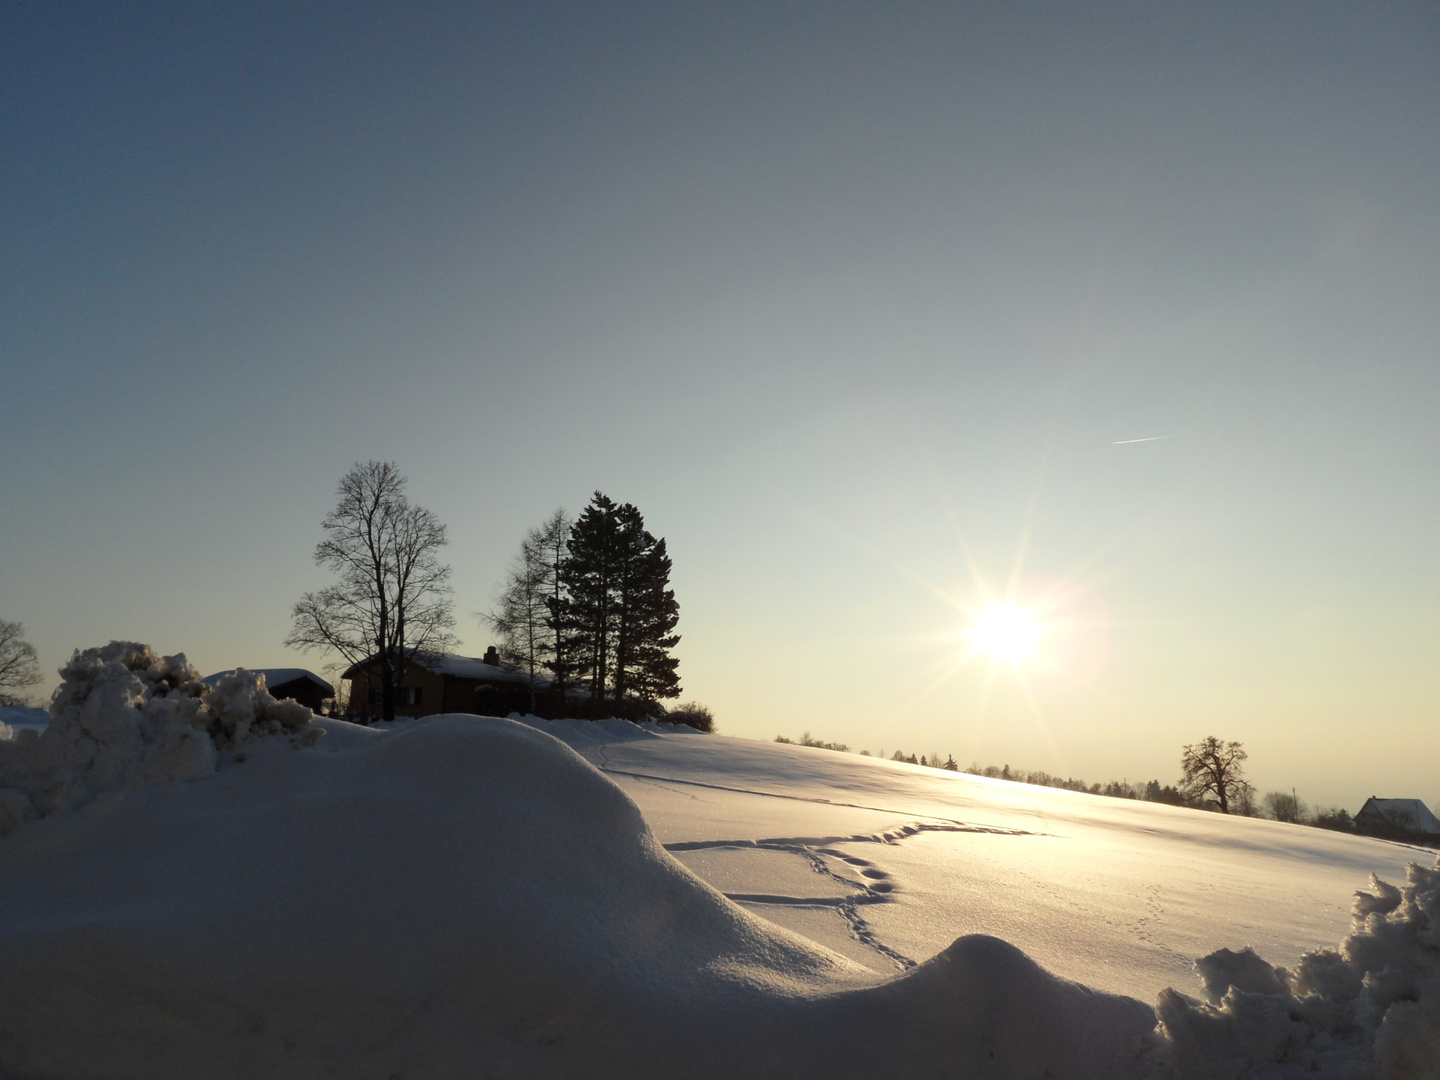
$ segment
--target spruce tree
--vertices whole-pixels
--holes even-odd
[[[620,505],[597,491],[570,531],[568,550],[559,574],[565,590],[555,607],[559,642],[577,679],[588,683],[593,700],[609,696],[653,700],[679,695],[678,660],[668,654],[680,639],[672,633],[678,619],[678,605],[668,584],[671,565],[663,538],[658,540],[645,529],[642,514],[631,504]]]
[[[611,670],[618,618],[618,594],[624,559],[619,544],[619,506],[598,491],[571,528],[567,555],[560,570],[564,593],[558,604],[557,628],[568,665],[579,680],[588,683],[593,700],[605,696]]]
[[[622,688],[632,696],[650,701],[680,696],[681,688],[677,672],[678,659],[669,654],[681,639],[673,631],[678,621],[678,606],[673,590],[668,587],[671,564],[663,537],[657,540],[642,530],[641,543],[634,548],[626,577],[627,588],[624,600],[626,643],[622,661],[617,656],[617,691]]]

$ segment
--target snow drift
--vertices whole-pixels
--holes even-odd
[[[99,793],[138,786],[209,778],[215,774],[217,750],[234,749],[254,737],[274,734],[313,738],[320,730],[310,727],[311,710],[292,701],[277,702],[266,690],[263,676],[240,669],[222,679],[212,690],[182,655],[157,656],[144,644],[113,641],[105,647],[78,651],[60,672],[63,680],[52,699],[50,724],[41,732],[25,729],[0,731],[0,836],[26,821],[79,807]]]
[[[382,732],[322,720],[328,737],[297,753],[270,739],[205,783],[133,788],[101,796],[83,811],[25,825],[0,844],[0,1075],[77,1077],[463,1077],[826,1077],[894,1074],[894,1069],[925,1075],[1098,1077],[1132,1075],[1154,1016],[1146,1005],[1053,979],[1011,946],[991,938],[966,938],[906,977],[876,986],[874,974],[746,913],[693,876],[656,844],[635,805],[606,778],[552,737],[511,721],[449,715]]]

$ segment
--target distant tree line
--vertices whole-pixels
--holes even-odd
[[[775,739],[776,743],[819,748],[840,752],[849,752],[851,748],[847,744],[823,741],[812,738],[807,730],[797,741],[778,734]]]
[[[907,757],[903,752],[897,751],[892,755],[891,760],[941,769],[945,771],[957,772],[962,771],[952,755],[947,755],[946,762],[940,763],[938,753],[932,753],[928,758],[923,754],[917,759],[913,753]]]
[[[1008,764],[980,766],[977,762],[962,770],[950,754],[942,764],[938,753],[917,756],[896,750],[889,760],[939,769],[1101,796],[1258,817],[1345,832],[1357,831],[1354,820],[1346,809],[1327,807],[1312,812],[1294,792],[1271,791],[1257,801],[1253,787],[1243,777],[1243,764],[1248,756],[1239,742],[1226,743],[1212,736],[1182,748],[1182,777],[1176,785],[1163,784],[1157,779],[1133,784],[1124,780],[1092,784],[1074,777],[1061,777],[1042,770],[1014,769]],[[798,741],[778,735],[775,742],[843,751],[851,749],[845,744],[813,739],[808,730]]]

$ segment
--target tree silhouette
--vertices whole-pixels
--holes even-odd
[[[36,651],[32,645],[23,638],[24,631],[21,623],[0,620],[0,706],[23,705],[27,700],[22,696],[11,693],[12,689],[33,685],[42,681]]]
[[[1229,813],[1232,801],[1239,801],[1243,806],[1247,804],[1251,786],[1243,777],[1243,763],[1249,756],[1238,741],[1225,743],[1212,735],[1195,744],[1184,745],[1182,752],[1182,779],[1179,790],[1189,798],[1200,803],[1208,795],[1213,795],[1223,813]]]
[[[560,578],[565,590],[555,607],[559,641],[566,655],[566,666],[589,685],[592,700],[611,695],[618,701],[630,697],[648,700],[677,697],[681,691],[677,672],[678,660],[669,654],[680,638],[672,632],[678,620],[678,604],[668,583],[671,566],[664,539],[657,539],[645,529],[642,514],[631,504],[619,504],[597,491],[570,530],[567,554],[561,566]]]
[[[542,525],[529,531],[509,569],[494,606],[480,616],[500,638],[500,657],[526,670],[530,678],[530,712],[536,711],[536,682],[542,669],[551,671],[555,676],[555,689],[562,693],[566,667],[553,612],[561,595],[559,569],[563,563],[571,523],[562,510],[557,510]]]
[[[338,503],[321,524],[327,535],[315,549],[314,561],[338,574],[336,584],[304,596],[292,609],[292,630],[284,644],[306,651],[317,647],[340,653],[352,666],[373,657],[377,660],[382,720],[393,720],[397,689],[417,653],[453,648],[450,568],[438,562],[437,551],[448,542],[445,527],[431,511],[410,504],[404,493],[406,480],[391,461],[358,463],[340,480]]]

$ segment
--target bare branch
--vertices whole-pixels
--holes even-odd
[[[9,693],[8,689],[34,685],[42,681],[37,655],[33,646],[23,638],[24,631],[22,623],[0,621],[0,706],[23,705],[27,700],[24,696]]]
[[[372,461],[358,464],[340,480],[337,505],[322,522],[326,535],[315,550],[315,562],[337,574],[337,582],[318,592],[308,593],[292,609],[292,630],[285,643],[302,651],[316,648],[342,655],[351,665],[377,657],[384,719],[394,719],[394,690],[400,685],[415,654],[422,651],[442,651],[455,645],[449,567],[438,562],[438,550],[448,542],[445,527],[431,511],[410,504],[404,494],[405,480],[393,463]]]

